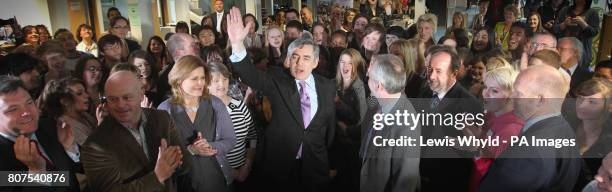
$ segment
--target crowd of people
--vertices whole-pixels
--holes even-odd
[[[411,27],[393,26],[391,14],[405,14],[408,9],[400,3],[372,0],[361,1],[360,9],[343,9],[337,5],[329,6],[330,19],[316,19],[310,7],[277,10],[260,23],[253,14],[241,14],[238,8],[225,9],[223,0],[213,0],[214,12],[190,27],[185,21],[177,23],[175,32],[162,37],[154,36],[140,44],[130,37],[130,21],[115,8],[108,9],[109,30],[97,35],[89,24],[81,24],[75,32],[59,28],[52,35],[44,25],[28,25],[19,30],[23,36],[16,39],[17,47],[0,60],[0,170],[39,173],[46,171],[68,171],[70,184],[59,187],[46,183],[29,186],[0,187],[0,191],[47,190],[90,191],[478,191],[612,191],[612,60],[594,61],[593,39],[600,31],[601,20],[591,6],[592,0],[552,0],[522,13],[512,1],[479,0],[479,13],[468,23],[467,13],[456,12],[443,37],[435,38],[439,18],[433,12],[420,15]],[[575,139],[575,145],[525,154],[525,149],[507,144],[477,148],[419,146],[415,147],[375,147],[373,137],[393,138],[404,136],[438,139],[472,136],[478,138],[497,137],[507,140],[514,136]],[[448,125],[420,126],[413,130],[399,125],[374,130],[375,115],[401,110],[416,112],[463,114],[485,114],[485,125],[459,129]]]

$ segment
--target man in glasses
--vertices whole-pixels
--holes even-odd
[[[556,52],[557,43],[557,39],[556,38],[553,34],[549,33],[536,33],[532,41],[531,47],[529,53],[530,56],[534,54],[536,52],[543,49],[548,49]]]
[[[122,60],[122,44],[121,40],[118,36],[110,34],[108,34],[101,37],[98,42],[98,46],[100,50],[99,56],[101,64],[105,66],[108,69],[110,69],[115,65],[121,62]]]

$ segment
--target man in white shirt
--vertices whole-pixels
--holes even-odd
[[[211,18],[213,18],[213,23],[217,32],[221,33],[222,32],[221,25],[222,21],[225,19],[224,16],[225,15],[224,10],[224,1],[222,0],[215,0],[214,4],[215,14],[214,12],[212,16],[211,14]]]
[[[581,41],[574,37],[565,37],[558,40],[557,50],[560,56],[561,60],[561,66],[565,72],[566,72],[571,76],[570,87],[570,95],[572,95],[575,88],[581,83],[591,78],[592,74],[585,69],[581,64],[580,61],[582,61],[583,53],[583,45]]]

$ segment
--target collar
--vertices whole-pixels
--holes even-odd
[[[120,124],[124,127],[128,129],[129,130],[131,128],[137,128],[144,127],[146,125],[147,119],[145,115],[144,114],[144,110],[142,110],[141,113],[141,115],[138,127],[131,127],[129,124],[125,123],[118,123]]]
[[[225,12],[216,12],[217,15],[221,15]]]
[[[401,98],[404,97],[402,93],[399,98],[383,98],[383,101],[379,101],[382,113],[389,113]]]
[[[11,141],[15,142],[17,137],[18,136],[12,135],[14,134],[9,134],[2,132],[0,132],[0,136],[1,136]],[[37,138],[35,134],[36,133],[32,133],[30,137],[30,140],[34,140],[38,142]]]
[[[313,75],[311,73],[308,78],[305,80],[301,80],[295,79],[296,85],[297,85],[299,89],[300,86],[299,85],[300,81],[305,81],[307,86],[310,88],[315,88],[315,80]]]
[[[575,63],[572,67],[568,68],[568,69],[570,73],[569,75],[572,76],[575,72],[578,66],[577,62],[576,65]]]
[[[434,94],[437,94],[438,97],[441,101],[447,93],[453,88],[457,81],[455,81],[449,88],[449,89],[442,91],[439,92],[433,91]]]
[[[532,126],[537,123],[543,120],[554,117],[562,115],[561,114],[560,112],[556,112],[554,113],[553,113],[542,115],[528,119],[525,123],[523,128],[521,132],[524,133]]]

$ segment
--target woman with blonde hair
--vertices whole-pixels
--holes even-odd
[[[337,86],[337,98],[335,104],[336,108],[336,136],[329,152],[330,156],[330,161],[339,163],[330,163],[335,166],[332,169],[336,170],[338,174],[335,179],[338,187],[350,191],[358,191],[353,184],[359,182],[359,172],[360,162],[358,158],[360,143],[359,134],[351,134],[354,133],[359,133],[361,122],[365,115],[367,109],[366,98],[366,89],[362,80],[365,69],[365,62],[358,51],[352,48],[348,48],[341,52],[338,64],[338,68],[336,76]]]
[[[404,91],[408,98],[416,98],[420,93],[420,89],[423,82],[423,78],[419,75],[419,71],[424,71],[424,67],[422,63],[424,63],[424,58],[420,57],[418,43],[415,39],[407,40],[400,39],[390,45],[389,49],[391,54],[399,56],[402,60],[404,64],[407,76],[406,81],[407,79],[406,86]]]
[[[508,40],[510,37],[510,29],[513,23],[516,22],[519,16],[519,11],[517,7],[513,5],[509,5],[504,8],[504,21],[502,22],[497,23],[494,28],[495,36],[496,37],[495,41],[496,45],[500,46],[504,49],[508,49]]]
[[[484,79],[484,88],[482,95],[485,101],[485,107],[486,111],[485,118],[486,122],[482,129],[476,136],[482,138],[487,138],[490,134],[492,138],[498,137],[502,140],[509,140],[513,136],[518,136],[524,124],[524,120],[520,119],[514,114],[513,99],[512,100],[513,85],[519,72],[510,67],[502,67],[486,72]],[[480,156],[474,159],[474,170],[471,178],[470,191],[475,191],[482,177],[487,171],[492,162],[507,148],[508,143],[500,143],[500,146],[488,146],[480,150]]]
[[[284,41],[284,34],[280,27],[276,26],[270,26],[265,32],[264,49],[267,53],[269,60],[268,66],[281,66],[283,62],[283,57],[285,53],[286,49],[286,44]]]
[[[191,179],[192,185],[196,191],[229,191],[229,185],[232,181],[231,169],[228,162],[226,155],[234,147],[236,140],[234,129],[228,112],[224,103],[218,98],[209,94],[207,87],[210,81],[210,76],[202,60],[195,56],[185,56],[180,58],[169,73],[168,80],[172,88],[172,97],[163,102],[159,105],[158,109],[167,111],[173,119],[178,131],[181,136],[181,142],[189,151],[192,155],[193,166]]]
[[[415,36],[416,40],[417,38],[422,50],[426,50],[431,46],[435,44],[434,34],[436,33],[437,23],[438,18],[435,14],[429,13],[428,13],[421,15],[418,19],[416,24],[417,26],[417,35]]]

